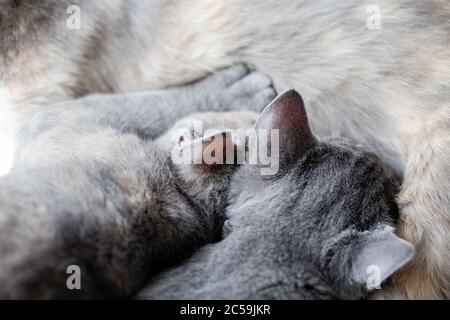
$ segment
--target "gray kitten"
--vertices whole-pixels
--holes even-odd
[[[311,133],[301,97],[293,90],[283,95],[271,104],[261,116],[256,125],[256,129],[280,129],[280,173],[272,177],[261,176],[258,166],[244,164],[233,176],[229,193],[227,215],[229,219],[225,225],[225,239],[202,249],[186,263],[154,279],[138,297],[142,299],[357,299],[367,297],[371,289],[370,275],[376,270],[380,284],[412,258],[413,249],[410,244],[394,235],[393,228],[398,217],[398,208],[394,200],[399,187],[394,177],[375,156],[346,144],[319,143]]]
[[[94,96],[41,109],[23,128],[24,133],[16,163],[11,173],[0,180],[0,298],[127,298],[143,286],[150,276],[163,268],[192,254],[196,248],[217,239],[219,222],[231,173],[236,169],[235,165],[196,168],[172,162],[166,136],[158,137],[179,119],[193,112],[209,110],[263,109],[275,95],[270,79],[257,73],[249,74],[244,66],[238,66],[191,85],[163,91],[122,96]],[[81,290],[69,290],[66,284],[70,265],[81,268]]]
[[[447,151],[450,146],[450,2],[446,0],[263,0],[95,0],[0,0],[0,175],[9,172],[17,145],[15,138],[21,134],[17,129],[28,117],[30,112],[44,103],[64,100],[94,92],[126,92],[161,88],[186,83],[204,76],[207,72],[241,61],[271,76],[278,91],[298,87],[306,101],[312,130],[319,136],[342,136],[370,148],[404,178],[398,199],[400,209],[399,234],[415,244],[417,251],[414,261],[398,275],[391,288],[384,288],[384,297],[399,299],[450,298],[450,162]]]

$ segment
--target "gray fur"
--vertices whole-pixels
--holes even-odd
[[[302,149],[298,148],[299,139],[314,140],[310,135],[304,110],[299,107],[299,96],[292,92],[288,92],[268,108],[258,122],[257,128],[262,126],[280,129],[280,138],[285,147],[281,149],[280,157],[282,172],[273,177],[261,176],[257,166],[244,165],[234,174],[230,187],[224,240],[204,247],[187,262],[153,280],[139,295],[139,299],[361,299],[369,295],[367,267],[373,265],[380,266],[382,282],[412,258],[412,246],[393,235],[393,227],[398,217],[398,208],[394,199],[399,186],[391,172],[373,155],[346,144],[312,143],[301,143]],[[296,129],[297,135],[291,133],[291,123],[299,123],[300,117],[305,125]]]
[[[129,297],[142,286],[149,277],[165,267],[190,255],[200,246],[215,240],[219,234],[218,229],[230,176],[235,170],[235,165],[223,166],[193,174],[185,166],[172,163],[166,137],[161,135],[179,119],[191,113],[206,110],[235,110],[253,108],[260,111],[275,95],[268,77],[249,72],[244,66],[236,66],[190,86],[162,91],[123,96],[94,96],[41,109],[26,126],[15,166],[9,175],[0,179],[0,298],[38,299],[47,298],[118,298]],[[74,264],[81,268],[81,290],[67,290],[67,268]],[[72,108],[74,112],[68,117],[66,111]]]
[[[447,154],[450,147],[450,41],[450,3],[445,0],[349,0],[345,1],[313,0],[98,0],[94,1],[82,0],[1,0],[0,6],[0,174],[9,171],[17,145],[18,127],[29,118],[28,113],[42,103],[64,100],[93,92],[118,92],[154,89],[190,82],[220,67],[242,61],[271,76],[278,90],[297,88],[305,97],[313,131],[320,137],[331,135],[346,137],[371,149],[405,179],[398,198],[401,209],[400,234],[417,245],[417,257],[405,273],[399,276],[385,296],[393,298],[450,298],[450,185],[449,160]],[[68,30],[66,9],[69,4],[79,5],[82,13],[82,29]],[[369,30],[366,25],[371,15],[367,10],[377,4],[381,15],[381,30]]]

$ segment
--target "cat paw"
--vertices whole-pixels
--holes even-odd
[[[276,92],[273,86],[271,78],[258,72],[251,71],[243,65],[237,65],[227,69],[219,71],[206,80],[204,80],[206,84],[210,85],[210,92],[215,93],[214,101],[219,104],[216,111],[241,111],[245,110],[259,112],[263,110],[276,96]]]
[[[203,138],[208,131],[211,132],[215,131],[219,132],[223,132],[236,129],[246,130],[254,126],[259,115],[259,113],[239,111],[232,112],[209,112],[192,114],[180,120],[174,125],[172,130],[177,132],[176,143],[181,147],[197,139]]]

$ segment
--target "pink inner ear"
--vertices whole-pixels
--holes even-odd
[[[227,153],[227,151],[233,144],[228,135],[227,132],[220,132],[218,134],[202,138],[202,139],[195,140],[183,147],[183,149],[189,149],[192,156],[192,160],[191,164],[198,165],[216,165],[225,164]]]
[[[256,130],[263,129],[279,129],[280,160],[287,164],[298,159],[299,157],[316,144],[316,140],[311,132],[303,100],[300,94],[293,89],[282,94],[278,97],[264,110],[255,126]]]

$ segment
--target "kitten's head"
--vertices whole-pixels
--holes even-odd
[[[398,186],[395,178],[374,155],[362,151],[350,145],[319,143],[311,132],[302,99],[296,91],[289,91],[278,98],[262,112],[255,129],[279,129],[278,141],[268,140],[269,144],[279,143],[279,155],[272,154],[272,161],[279,160],[279,172],[270,176],[261,174],[261,165],[244,164],[233,176],[230,189],[228,214],[231,230],[257,234],[259,244],[267,254],[267,259],[275,261],[290,274],[295,276],[299,290],[310,291],[310,297],[361,298],[367,295],[373,287],[384,281],[411,259],[414,250],[410,244],[394,235],[393,228],[398,217],[398,209],[395,198]]]
[[[236,160],[236,142],[232,138],[230,130],[251,128],[259,115],[251,112],[239,112],[217,113],[205,113],[193,114],[177,122],[158,142],[161,147],[169,151],[174,175],[178,185],[198,207],[203,209],[212,217],[221,218],[225,210],[227,194],[231,177],[239,166]]]

